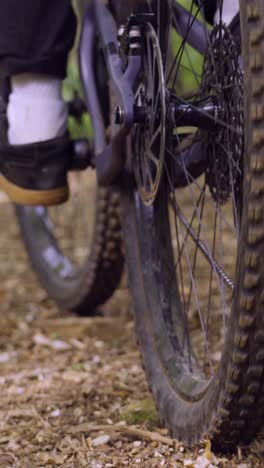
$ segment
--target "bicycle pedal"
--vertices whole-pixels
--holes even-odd
[[[78,121],[80,121],[84,113],[87,112],[87,108],[84,100],[79,96],[75,92],[75,95],[73,99],[67,102],[68,112],[70,116],[74,118]]]

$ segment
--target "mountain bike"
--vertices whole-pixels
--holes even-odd
[[[92,0],[89,4],[84,20],[80,48],[80,66],[86,102],[93,125],[93,159],[99,187],[121,192],[121,215],[125,253],[134,305],[136,332],[148,381],[162,420],[176,438],[192,444],[204,438],[211,438],[217,446],[226,447],[241,441],[248,441],[255,435],[263,420],[264,321],[263,317],[264,173],[264,3],[256,0],[241,0],[236,14],[227,25],[223,20],[223,2],[219,0],[217,13],[210,20],[206,1],[136,0],[103,2]],[[19,217],[25,231],[37,232],[40,240],[48,225],[39,210],[32,218]],[[111,226],[111,205],[107,202],[106,222]]]

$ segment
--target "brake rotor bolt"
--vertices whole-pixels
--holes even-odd
[[[141,46],[141,31],[139,27],[137,26],[132,26],[129,32],[130,48],[131,49],[139,49]]]

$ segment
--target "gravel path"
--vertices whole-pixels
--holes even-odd
[[[0,241],[0,387],[1,391],[0,410],[0,467],[61,467],[65,468],[76,467],[106,468],[115,467],[186,467],[203,468],[216,466],[245,468],[263,466],[264,443],[261,437],[249,447],[239,447],[234,455],[211,453],[209,444],[202,444],[193,451],[171,439],[160,423],[151,399],[140,363],[139,353],[135,343],[128,292],[125,286],[119,289],[110,303],[104,307],[103,316],[94,319],[82,318],[57,310],[37,284],[24,255],[11,207],[0,193],[1,226]]]

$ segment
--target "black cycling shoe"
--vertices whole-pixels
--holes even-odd
[[[5,191],[11,200],[16,204],[31,205],[51,205],[63,203],[69,198],[69,190],[67,180],[67,173],[71,165],[72,151],[72,144],[68,137],[61,137],[51,140],[32,144],[18,145],[10,145],[8,144],[0,145],[0,188]]]

